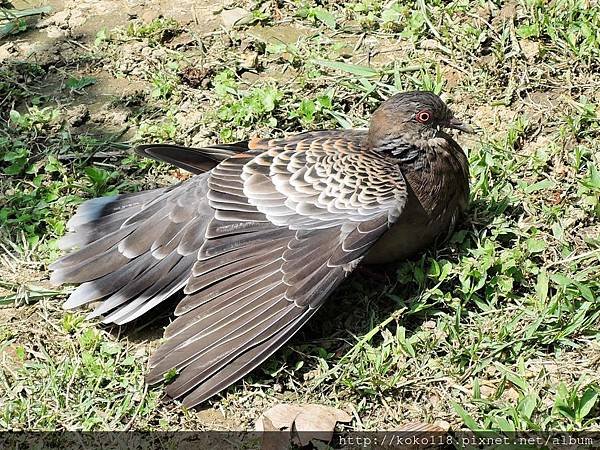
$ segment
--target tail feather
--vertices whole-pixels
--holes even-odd
[[[200,215],[204,209],[206,185],[205,176],[199,175],[193,179],[175,186],[136,193],[93,199],[83,203],[68,224],[69,232],[60,242],[60,247],[74,250],[50,266],[52,271],[51,280],[54,284],[69,283],[84,283],[74,290],[63,306],[68,309],[75,308],[96,300],[102,300],[90,317],[104,316],[104,322],[126,323],[140,316],[184,287],[190,275],[196,256],[194,250],[184,254],[177,251],[180,245],[193,228],[194,238],[199,248],[203,240],[196,237],[204,235],[207,221]]]
[[[146,292],[154,285],[156,281],[164,277],[169,271],[179,260],[179,255],[172,254],[161,260],[155,259],[145,267],[144,271],[129,283],[107,298],[95,309],[91,316],[94,317],[107,314],[131,300]]]
[[[159,188],[157,189],[144,191],[133,193],[121,194],[116,196],[100,197],[88,200],[79,207],[76,213],[67,223],[68,229],[73,229],[91,221],[105,217],[121,211],[147,204],[149,200],[156,198],[162,193],[170,188]]]
[[[142,156],[157,160],[166,162],[192,173],[197,174],[208,172],[222,161],[233,156],[237,153],[248,151],[248,145],[247,140],[233,144],[208,146],[203,148],[192,148],[169,144],[149,144],[141,145],[135,148],[135,152]]]
[[[72,309],[83,305],[95,300],[103,298],[116,292],[125,286],[137,277],[141,272],[147,268],[148,262],[142,258],[138,258],[137,260],[123,266],[119,269],[103,277],[96,280],[85,282],[72,292],[68,299],[63,306],[66,309]]]

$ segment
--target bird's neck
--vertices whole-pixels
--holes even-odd
[[[432,150],[437,141],[432,141],[433,137],[429,136],[422,137],[418,134],[416,135],[406,135],[388,139],[382,142],[373,143],[369,142],[369,146],[370,150],[397,164],[404,170],[408,170],[417,171],[423,169],[427,163],[428,155]]]
[[[452,151],[453,147],[447,140],[447,135],[440,133],[427,137],[417,136],[395,138],[385,143],[381,143],[374,151],[381,152],[384,157],[399,166],[406,180],[410,185],[422,207],[433,216],[437,214],[436,210],[447,206],[443,198],[446,193],[440,190],[441,182],[438,178],[451,177],[458,177],[460,170],[460,165]]]

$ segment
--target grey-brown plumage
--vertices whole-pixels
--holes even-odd
[[[151,358],[147,382],[156,383],[174,367],[180,374],[167,388],[168,394],[193,407],[247,374],[286,342],[310,317],[359,262],[380,263],[405,258],[431,244],[435,237],[449,232],[465,208],[469,194],[467,161],[459,145],[442,130],[447,126],[468,131],[435,94],[424,92],[398,94],[383,103],[373,116],[369,130],[344,130],[309,132],[278,139],[254,139],[247,142],[196,149],[165,145],[138,146],[137,153],[173,163],[197,175],[172,187],[90,200],[83,204],[68,224],[70,232],[62,240],[61,247],[76,250],[50,266],[54,283],[81,283],[64,305],[69,309],[102,299],[91,316],[102,316],[105,323],[123,324],[139,317],[180,290],[185,294],[175,310],[176,319],[166,328],[164,342]]]

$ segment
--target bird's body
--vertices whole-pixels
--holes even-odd
[[[436,237],[449,232],[466,206],[468,195],[468,171],[466,158],[458,145],[439,128],[446,126],[463,127],[436,95],[421,92],[400,94],[385,102],[374,115],[370,129],[309,132],[278,139],[254,139],[247,142],[196,149],[173,146],[141,146],[138,151],[146,156],[167,160],[196,174],[177,186],[92,200],[84,203],[69,223],[70,233],[62,241],[63,248],[80,248],[52,265],[54,282],[82,283],[65,303],[70,309],[98,299],[104,300],[92,314],[121,325],[140,316],[182,289],[185,295],[175,310],[176,319],[166,328],[164,343],[151,358],[148,382],[158,382],[173,368],[181,373],[166,390],[172,397],[184,397],[186,406],[196,405],[248,373],[281,346],[309,319],[337,285],[361,262],[378,263],[403,259],[431,244]]]

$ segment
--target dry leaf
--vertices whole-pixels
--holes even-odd
[[[280,431],[267,416],[261,415],[261,421],[263,429],[258,431],[264,431],[262,441],[261,450],[277,450],[285,448],[288,448],[290,440],[290,434]],[[257,421],[257,430],[259,424]]]
[[[270,430],[279,430],[292,429],[292,425],[296,417],[301,411],[301,407],[297,405],[283,404],[279,404],[269,409],[258,418],[255,427],[257,431],[268,431],[270,427],[265,427],[264,424],[263,418],[266,417],[273,428]]]
[[[246,18],[251,16],[250,12],[242,8],[234,8],[227,10],[223,10],[220,15],[223,26],[227,29],[230,29],[239,24]]]
[[[297,405],[289,404],[279,404],[264,412],[258,419],[255,427],[257,431],[280,431],[284,433],[265,433],[263,441],[263,449],[270,449],[281,448],[281,436],[285,436],[288,442],[294,438],[301,446],[307,445],[313,438],[328,442],[332,439],[335,426],[337,422],[351,422],[351,415],[339,409],[327,406],[312,404]]]

